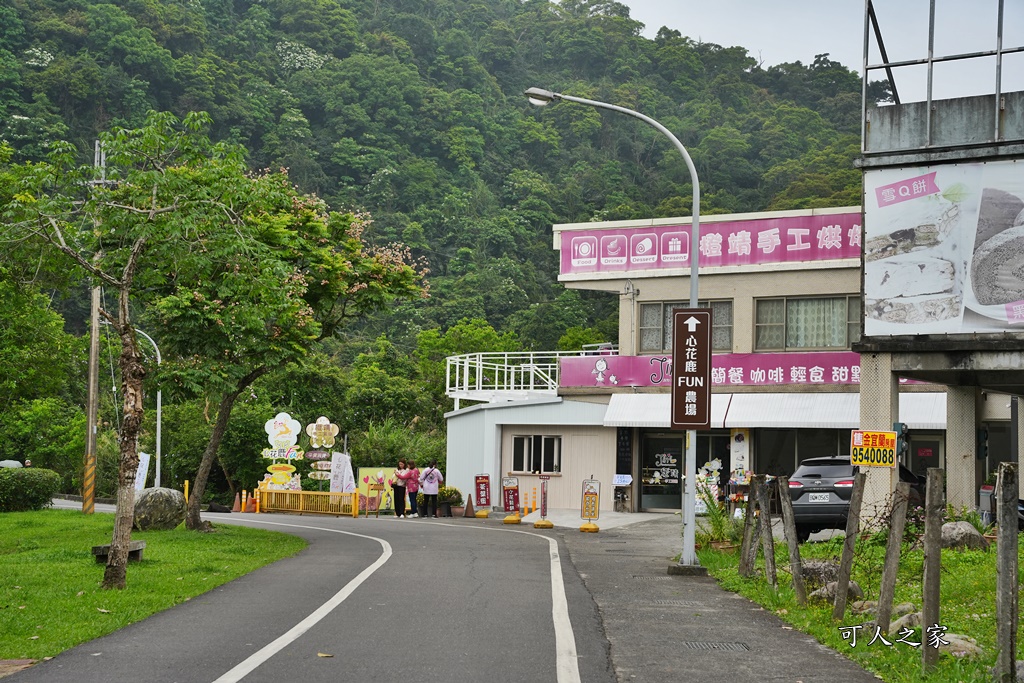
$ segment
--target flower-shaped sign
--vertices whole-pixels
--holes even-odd
[[[301,427],[299,422],[286,413],[281,412],[274,418],[265,422],[265,430],[268,435],[268,440],[271,446],[275,449],[288,449],[296,444]]]
[[[321,416],[314,423],[307,425],[306,432],[310,439],[311,446],[314,448],[328,448],[334,445],[336,436],[339,432],[339,427],[335,424],[331,423],[328,418]]]

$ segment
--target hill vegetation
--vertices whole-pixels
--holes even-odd
[[[253,458],[265,418],[290,409],[306,423],[326,413],[352,435],[355,454],[375,462],[396,455],[393,432],[413,432],[424,455],[443,455],[443,359],[447,353],[518,348],[543,350],[590,341],[617,341],[616,301],[607,296],[566,290],[557,283],[557,257],[551,246],[552,223],[689,215],[691,186],[683,160],[659,133],[628,118],[568,104],[533,109],[520,93],[532,85],[611,102],[651,115],[675,133],[691,153],[702,180],[702,214],[858,204],[861,178],[851,163],[859,148],[860,77],[826,55],[808,55],[807,63],[760,65],[745,49],[695,41],[681,28],[662,27],[650,40],[622,3],[604,0],[235,0],[10,0],[0,8],[0,139],[10,144],[10,163],[42,161],[52,141],[69,140],[90,161],[95,138],[104,130],[142,127],[149,111],[209,112],[212,139],[244,146],[251,169],[285,169],[300,192],[319,196],[332,209],[365,217],[364,240],[379,247],[400,241],[429,269],[430,297],[393,305],[345,326],[302,363],[289,365],[260,380],[238,406],[219,454],[221,494],[252,484],[260,468]],[[40,294],[32,264],[13,251],[0,258],[0,288],[17,292],[16,305],[0,314],[0,377],[40,378],[1,397],[0,458],[22,456],[37,432],[81,422],[85,284],[69,280]],[[172,452],[170,484],[190,476],[211,420],[209,400],[165,387],[165,453]],[[46,447],[71,488],[82,444],[70,433]],[[43,340],[20,321],[38,317],[49,332]],[[116,428],[115,401],[110,398],[105,422]],[[884,100],[886,89],[872,83],[870,98]],[[151,439],[153,423],[149,410],[144,440]]]

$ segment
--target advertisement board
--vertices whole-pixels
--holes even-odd
[[[839,385],[856,385],[860,383],[860,357],[858,353],[847,351],[831,352],[723,353],[712,354],[710,374],[712,386]],[[568,356],[560,358],[559,387],[670,386],[672,378],[672,359],[671,354],[632,356]]]
[[[856,430],[851,432],[851,464],[855,466],[883,467],[896,468],[896,432],[890,431],[868,431]]]
[[[1024,166],[1017,160],[865,170],[864,298],[865,336],[874,336],[1024,332]]]
[[[852,258],[859,258],[861,246],[861,213],[855,209],[836,213],[828,212],[769,216],[761,214],[748,218],[737,216],[736,220],[701,220],[698,248],[700,267],[761,265]],[[690,226],[685,220],[673,225],[632,227],[618,226],[560,230],[560,271],[562,275],[643,271],[676,268],[689,268]]]

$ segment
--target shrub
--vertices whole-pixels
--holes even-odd
[[[10,512],[36,510],[49,506],[53,497],[60,489],[61,477],[52,470],[41,468],[0,468],[0,512]]]
[[[442,486],[438,492],[438,502],[447,502],[454,506],[461,506],[463,503],[463,496],[460,490],[455,487],[447,486]]]

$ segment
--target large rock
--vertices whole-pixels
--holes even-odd
[[[944,643],[940,644],[939,651],[948,654],[958,658],[971,657],[983,657],[984,651],[974,638],[969,636],[958,634],[951,633],[943,635]]]
[[[834,602],[838,585],[837,581],[827,583],[827,585],[811,593],[808,597],[813,600],[822,600],[830,602]],[[847,595],[849,601],[862,600],[864,596],[863,591],[856,582],[851,580],[849,582]]]
[[[893,636],[897,635],[906,628],[914,629],[920,626],[922,622],[922,616],[920,612],[911,612],[903,615],[890,623],[889,635]]]
[[[167,488],[148,488],[137,494],[134,509],[134,527],[140,531],[153,530],[172,530],[184,521],[186,514],[186,504],[184,496],[180,491]]]
[[[988,549],[988,542],[978,530],[967,521],[946,522],[941,528],[941,548],[951,548]]]
[[[839,563],[825,560],[812,560],[802,562],[802,571],[804,579],[808,586],[823,586],[838,579],[839,569]]]

